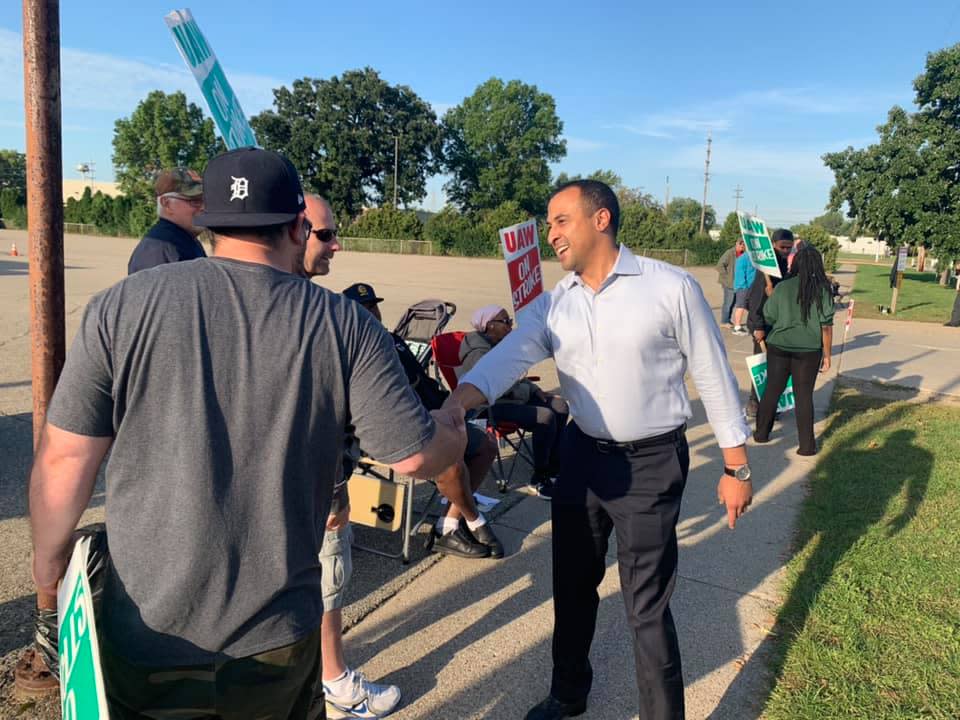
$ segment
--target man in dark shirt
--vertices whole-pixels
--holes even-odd
[[[181,168],[176,168],[162,172],[155,183],[159,220],[146,234],[134,250],[128,263],[128,274],[163,264],[206,257],[206,253],[197,238],[202,228],[194,226],[194,217],[203,210],[203,181],[195,171]]]
[[[747,326],[753,338],[753,354],[763,352],[759,343],[765,339],[768,329],[763,313],[764,304],[776,285],[788,276],[789,266],[788,259],[795,242],[794,234],[788,229],[782,228],[775,231],[771,237],[781,274],[780,279],[758,271],[749,290],[747,302],[748,313]],[[746,408],[747,417],[756,417],[759,401],[751,384],[751,396]]]

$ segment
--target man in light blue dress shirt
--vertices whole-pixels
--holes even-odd
[[[689,465],[685,426],[692,413],[683,377],[690,372],[723,453],[725,468],[718,486],[718,499],[726,505],[731,529],[752,500],[752,488],[744,443],[749,434],[738,391],[713,314],[694,278],[679,267],[637,256],[616,242],[620,208],[610,187],[595,181],[573,181],[553,193],[548,208],[549,241],[568,275],[521,314],[518,327],[466,374],[446,404],[470,409],[495,400],[534,364],[552,356],[556,363],[563,395],[569,402],[572,421],[564,431],[561,470],[552,503],[553,573],[554,602],[553,673],[550,695],[527,714],[527,720],[555,720],[584,713],[593,675],[588,657],[599,603],[597,588],[605,573],[605,556],[611,531],[617,532],[621,586],[634,643],[641,719],[654,720],[684,718],[683,680],[677,636],[669,605],[677,574],[676,524]]]

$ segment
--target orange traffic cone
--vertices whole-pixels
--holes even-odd
[[[13,243],[9,254],[14,257],[19,256],[19,253],[15,243]]]

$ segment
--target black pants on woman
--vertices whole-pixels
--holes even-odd
[[[525,404],[503,402],[495,404],[491,410],[491,417],[498,422],[503,421],[515,423],[527,431],[531,431],[535,474],[541,478],[554,477],[558,475],[560,467],[558,460],[558,437],[567,422],[569,411],[568,405],[564,399],[555,395],[545,394],[546,401],[533,397]]]
[[[756,421],[755,441],[762,443],[768,441],[777,409],[777,403],[786,386],[788,379],[792,375],[796,407],[795,411],[799,441],[798,453],[802,455],[813,455],[817,452],[813,428],[813,392],[822,359],[822,350],[803,352],[788,351],[772,345],[767,345],[767,381],[763,397],[760,400]]]

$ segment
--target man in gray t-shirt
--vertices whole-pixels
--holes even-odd
[[[466,442],[462,413],[426,412],[409,386],[386,331],[358,306],[290,272],[301,265],[309,227],[296,170],[277,153],[247,147],[214,158],[205,171],[206,211],[196,219],[217,234],[215,257],[163,266],[134,274],[90,300],[50,407],[31,478],[31,520],[34,533],[34,573],[41,602],[50,597],[64,571],[71,534],[90,496],[97,470],[108,448],[106,520],[112,563],[105,585],[100,622],[108,696],[119,714],[211,705],[203,711],[218,715],[239,701],[251,717],[301,717],[312,694],[321,614],[319,555],[333,487],[340,471],[345,426],[352,424],[369,441],[364,450],[402,473],[428,478],[460,459]],[[145,693],[160,672],[173,668],[183,687]],[[257,681],[237,664],[251,660],[285,668]],[[210,679],[201,700],[186,693],[199,674]],[[150,682],[136,683],[129,675],[150,669]]]

